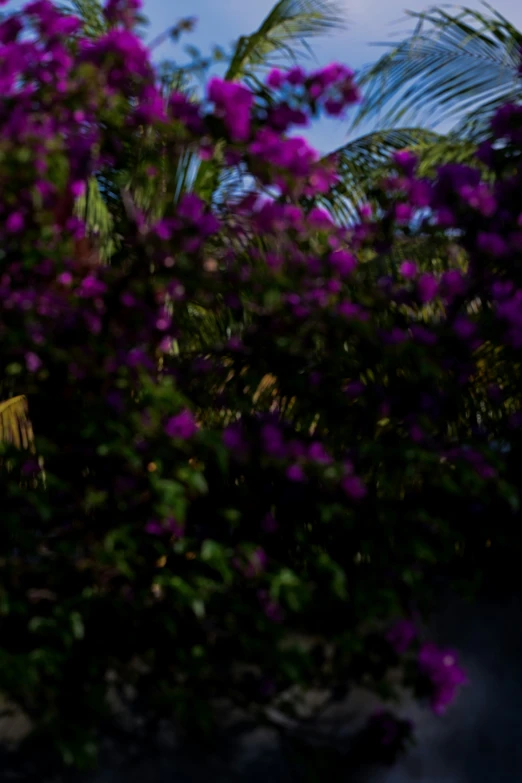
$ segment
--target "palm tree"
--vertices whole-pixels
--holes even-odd
[[[196,151],[188,147],[175,155],[159,148],[156,138],[140,138],[129,152],[129,164],[114,174],[112,183],[91,181],[85,197],[78,201],[77,208],[88,224],[99,236],[103,256],[109,259],[114,249],[114,201],[122,188],[129,191],[135,203],[147,211],[161,209],[157,194],[157,183],[145,187],[135,179],[136,163],[140,156],[154,149],[154,158],[160,159],[161,185],[172,206],[187,189],[197,193],[209,203],[223,202],[233,193],[237,195],[245,185],[242,173],[225,167],[218,154],[210,161],[200,161]],[[272,67],[313,55],[308,41],[344,26],[343,16],[335,0],[279,0],[254,32],[238,39],[230,55],[224,78],[231,81],[242,80],[248,84],[259,85],[262,74]],[[352,220],[357,212],[357,206],[368,198],[368,193],[386,170],[393,152],[411,146],[422,147],[426,160],[433,146],[443,144],[444,136],[431,130],[414,127],[396,129],[392,124],[385,128],[354,139],[325,157],[325,161],[335,155],[339,161],[342,183],[324,203],[340,220]],[[179,89],[196,98],[195,86],[186,67],[176,66],[164,70],[162,80],[165,94]],[[101,15],[99,0],[69,0],[74,11],[89,20],[88,30],[103,31],[103,24],[96,25],[92,19],[96,12]],[[109,192],[113,201],[112,205],[106,198]]]
[[[134,203],[149,212],[157,211],[157,205],[165,206],[166,198],[158,199],[155,192],[135,179],[136,162],[144,155],[153,151],[155,160],[159,159],[159,177],[164,195],[168,194],[175,203],[187,189],[191,189],[211,202],[216,193],[238,184],[216,161],[210,164],[201,161],[194,150],[189,147],[174,156],[157,145],[157,140],[148,136],[138,136],[133,147],[128,149],[127,162],[120,170],[91,179],[84,194],[73,207],[84,220],[97,247],[100,260],[113,259],[118,246],[118,218],[124,211],[123,191],[128,193]],[[295,61],[297,57],[310,52],[309,40],[342,25],[343,19],[334,0],[279,0],[257,30],[249,36],[241,36],[231,55],[226,75],[226,79],[254,78],[260,71],[285,60]],[[26,399],[22,394],[0,402],[0,441],[11,443],[18,447],[31,447],[32,437]],[[103,34],[107,29],[100,0],[71,0],[61,9],[79,15],[84,21],[84,33],[94,38]],[[187,74],[187,69],[176,67],[163,70],[163,85],[166,96],[173,90],[181,89],[190,94],[195,94],[194,86]],[[207,328],[214,336],[227,327],[216,314],[207,314]],[[72,204],[64,204],[63,209],[73,208]],[[199,311],[194,306],[193,315]]]
[[[0,442],[14,445],[14,447],[34,450],[34,438],[30,421],[28,417],[27,398],[22,395],[18,395],[0,403]]]
[[[161,211],[169,203],[171,208],[186,190],[194,191],[208,202],[215,204],[231,193],[237,193],[245,186],[240,172],[227,169],[217,156],[211,161],[201,161],[194,149],[188,146],[174,155],[162,146],[162,142],[149,134],[138,136],[127,151],[127,160],[118,171],[104,173],[89,182],[84,196],[78,200],[74,208],[85,220],[92,236],[96,238],[98,254],[102,261],[117,262],[119,221],[125,215],[124,192],[135,203],[155,218],[161,217]],[[261,76],[267,69],[311,55],[310,40],[343,26],[343,18],[335,0],[279,0],[254,33],[239,38],[229,58],[224,79],[258,83]],[[323,203],[339,220],[350,221],[356,216],[358,204],[368,199],[368,194],[388,166],[392,152],[408,147],[423,148],[427,160],[432,151],[449,142],[430,129],[410,128],[380,130],[351,141],[333,153],[339,161],[342,183],[323,199]],[[84,19],[86,33],[94,38],[104,33],[106,26],[99,0],[69,0],[68,9]],[[196,95],[195,86],[186,68],[176,65],[163,70],[162,81],[166,97],[173,90],[182,90],[191,95]],[[198,324],[207,317],[206,330],[213,336],[221,335],[229,327],[230,319],[226,316],[207,313],[194,303],[192,313]],[[159,162],[159,173],[153,187],[136,179],[137,162],[149,155]],[[10,405],[0,409],[0,434],[9,410],[13,412],[15,403],[8,399]],[[21,397],[16,397],[18,417],[28,416],[26,404]],[[368,84],[369,75],[362,74],[362,84]],[[157,199],[157,187],[162,190],[163,198]]]
[[[413,33],[399,44],[378,44],[390,49],[374,63],[362,68],[356,77],[364,98],[352,120],[350,134],[356,134],[361,125],[371,122],[375,129],[367,135],[349,142],[336,152],[341,165],[342,183],[324,199],[344,219],[352,216],[357,201],[363,201],[374,184],[390,169],[390,153],[401,145],[418,154],[420,176],[432,176],[440,162],[454,162],[480,166],[475,157],[476,145],[488,138],[491,119],[497,109],[506,102],[518,102],[522,96],[522,84],[519,73],[522,34],[503,16],[485,2],[489,15],[463,7],[452,13],[436,6],[423,13],[407,12],[417,22]],[[454,125],[448,133],[437,130],[449,122]]]
[[[353,130],[366,120],[377,119],[385,128],[403,121],[418,123],[421,128],[433,128],[451,122],[453,126],[449,138],[456,144],[461,141],[477,143],[488,137],[491,116],[505,102],[518,102],[522,96],[522,84],[518,75],[522,42],[522,33],[487,3],[483,3],[490,15],[464,7],[453,13],[436,7],[422,13],[407,12],[417,23],[414,33],[397,45],[381,44],[391,49],[376,62],[361,70],[358,83],[363,87],[365,98],[352,124]]]

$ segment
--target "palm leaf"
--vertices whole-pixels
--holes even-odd
[[[103,261],[109,260],[115,248],[114,233],[114,221],[110,210],[102,195],[97,179],[92,177],[88,182],[85,194],[78,199],[75,205],[75,212],[85,223],[88,233],[95,236],[100,255]]]
[[[19,395],[0,403],[0,442],[11,444],[20,449],[27,449],[34,453],[34,436],[31,423],[28,414],[28,407],[27,398],[23,395]]]
[[[419,21],[412,35],[359,74],[359,85],[363,88],[364,100],[352,123],[354,128],[364,121],[378,116],[385,127],[401,121],[426,123],[432,128],[449,121],[455,122],[457,131],[475,139],[485,138],[492,113],[503,103],[519,99],[522,92],[517,74],[522,34],[505,18],[488,5],[484,4],[492,16],[486,16],[472,9],[463,8],[457,13],[451,14],[438,7],[424,13],[408,13]]]
[[[100,0],[67,0],[67,3],[58,5],[58,9],[63,13],[73,14],[81,19],[83,23],[83,34],[90,38],[97,38],[103,35],[107,30],[107,24],[103,14],[103,8]]]
[[[460,138],[455,132],[438,138],[435,142],[421,142],[412,148],[417,155],[419,160],[418,173],[420,177],[434,177],[437,170],[442,164],[456,163],[480,168],[487,179],[488,174],[487,170],[478,160],[476,156],[476,144],[465,138]]]
[[[444,137],[434,132],[417,128],[405,128],[371,133],[349,142],[323,158],[323,162],[328,162],[333,158],[337,160],[337,170],[341,180],[332,190],[318,199],[322,205],[336,218],[347,224],[357,217],[359,206],[371,200],[370,194],[383,176],[390,171],[392,153],[408,148],[413,150],[422,149],[435,155],[434,150],[444,141]]]
[[[283,61],[296,62],[299,57],[310,51],[307,39],[318,37],[343,26],[343,17],[335,0],[279,0],[255,32],[247,36],[240,37],[236,45],[224,78],[229,81],[243,79],[256,81],[256,71],[268,68]],[[237,191],[240,187],[241,177],[227,170],[219,161],[219,157],[209,161],[201,161],[194,182],[194,190],[209,203],[217,192]]]
[[[226,80],[237,80],[258,69],[269,67],[282,60],[296,61],[298,57],[309,54],[310,50],[307,39],[321,36],[344,26],[343,16],[337,3],[333,0],[279,0],[255,32],[250,35],[240,37],[237,43],[225,76]]]

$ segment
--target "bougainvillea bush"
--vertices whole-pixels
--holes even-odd
[[[482,146],[479,154],[494,176],[486,186],[477,171],[460,166],[443,166],[434,181],[416,179],[414,158],[406,151],[395,156],[395,174],[383,182],[378,215],[363,207],[358,226],[338,226],[313,200],[337,182],[334,166],[327,170],[302,137],[287,134],[321,112],[336,117],[359,98],[351,70],[336,64],[312,73],[272,71],[257,91],[213,78],[199,104],[180,93],[160,95],[147,50],[132,30],[137,3],[108,2],[109,32],[94,41],[83,37],[79,20],[59,13],[49,0],[36,0],[0,23],[0,357],[4,396],[26,394],[36,443],[35,455],[3,442],[1,486],[0,690],[31,718],[38,737],[78,764],[94,756],[97,733],[109,711],[108,689],[133,693],[133,704],[146,719],[173,718],[187,731],[208,728],[214,701],[224,696],[262,716],[268,704],[291,709],[285,695],[314,687],[329,688],[333,694],[359,684],[389,695],[391,669],[441,714],[466,679],[455,652],[438,649],[424,634],[422,620],[441,581],[474,574],[488,545],[507,534],[517,508],[516,463],[520,392],[514,370],[522,341],[522,295],[519,286],[522,239],[519,160],[521,110],[508,105],[495,118],[493,132],[503,143]],[[117,263],[93,263],[77,252],[87,230],[73,209],[90,179],[118,169],[126,147],[147,132],[168,150],[199,149],[206,162],[224,154],[225,165],[256,184],[218,211],[190,192],[174,208],[165,194],[161,220],[139,210],[129,191],[121,195],[125,213]],[[406,257],[398,268],[383,270],[378,260],[393,244],[396,229],[425,214],[434,235],[450,231],[468,262],[436,276]],[[405,725],[384,712],[374,716],[367,732],[374,752],[404,741]],[[221,338],[201,334],[193,305],[228,323]],[[152,153],[136,163],[136,180],[160,184]]]

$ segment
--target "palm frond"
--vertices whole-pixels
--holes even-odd
[[[34,452],[34,435],[28,413],[28,407],[27,398],[23,395],[19,395],[0,403],[0,442],[11,444],[20,449],[25,449]]]
[[[446,164],[453,163],[476,167],[482,170],[483,175],[487,178],[489,172],[478,160],[476,156],[476,144],[466,138],[461,138],[455,132],[438,138],[435,142],[421,142],[412,148],[419,159],[418,176],[423,177],[434,177],[438,168],[442,163]]]
[[[103,35],[107,30],[107,25],[103,13],[102,3],[98,0],[67,0],[67,2],[58,6],[59,10],[66,13],[72,13],[80,18],[83,22],[83,33],[88,37],[93,38],[97,38]]]
[[[322,35],[344,26],[343,16],[338,4],[333,0],[279,0],[255,32],[250,35],[240,37],[237,43],[225,76],[226,80],[236,80],[242,78],[248,73],[264,67],[270,67],[279,61],[296,61],[298,57],[311,53],[307,40]]]
[[[381,124],[389,126],[400,121],[422,123],[434,128],[444,122],[453,121],[460,132],[480,139],[487,131],[491,115],[496,108],[506,101],[520,98],[522,91],[517,75],[522,35],[508,20],[488,5],[484,3],[491,15],[487,16],[475,10],[463,8],[452,14],[438,7],[423,13],[407,12],[419,21],[411,36],[393,48],[375,63],[360,72],[358,81],[363,90],[364,99],[353,121],[353,128],[370,119],[378,117]]]
[[[229,81],[255,79],[256,71],[268,68],[283,60],[294,62],[309,51],[307,39],[318,37],[343,26],[343,17],[336,0],[279,0],[255,32],[250,35],[240,37],[237,43],[224,78]],[[241,189],[242,178],[240,173],[226,169],[220,160],[219,153],[212,161],[202,161],[199,165],[194,181],[194,191],[208,202],[212,201],[217,193],[238,193]]]
[[[337,160],[337,170],[341,180],[333,189],[319,198],[322,205],[337,219],[346,224],[355,219],[362,204],[371,201],[370,194],[380,180],[390,169],[392,153],[405,149],[433,151],[445,138],[434,132],[417,128],[405,128],[381,131],[368,134],[349,142],[322,159],[326,163],[333,158]]]
[[[89,234],[95,235],[100,255],[103,261],[109,260],[115,248],[114,233],[114,222],[109,208],[101,193],[97,180],[93,177],[88,181],[85,194],[78,199],[75,205],[75,214],[85,222]]]

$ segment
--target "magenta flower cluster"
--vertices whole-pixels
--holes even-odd
[[[456,697],[461,685],[467,683],[467,675],[463,668],[459,665],[457,653],[453,651],[440,648],[431,642],[421,644],[418,654],[417,663],[420,675],[428,681],[432,708],[436,715],[443,714]],[[401,618],[392,625],[385,634],[386,640],[397,655],[404,656],[418,638],[418,628],[414,621],[408,618]]]
[[[458,656],[454,651],[442,649],[431,643],[425,643],[419,651],[419,668],[429,681],[432,692],[431,703],[433,711],[438,715],[442,715],[454,699],[460,687],[468,682],[466,672],[458,663]]]
[[[476,535],[468,521],[471,504],[518,500],[491,445],[493,437],[514,438],[520,425],[520,399],[509,374],[522,344],[522,315],[520,169],[512,164],[520,145],[520,107],[502,107],[491,127],[504,146],[485,143],[477,153],[493,175],[486,179],[472,166],[443,165],[432,180],[416,176],[416,158],[407,150],[395,154],[393,173],[382,182],[379,212],[362,205],[358,222],[344,226],[317,201],[340,183],[335,159],[322,160],[303,137],[288,135],[320,112],[338,117],[359,98],[352,71],[337,64],[312,72],[272,70],[261,90],[215,78],[199,103],[178,91],[165,98],[147,49],[133,30],[141,7],[137,1],[110,0],[103,9],[109,30],[94,41],[84,37],[80,20],[63,14],[48,0],[36,0],[0,22],[0,348],[9,389],[29,397],[46,466],[47,494],[21,491],[13,472],[1,472],[8,560],[16,548],[5,589],[14,591],[12,630],[25,629],[10,651],[27,644],[27,627],[52,653],[29,659],[31,689],[12,687],[48,730],[65,700],[49,705],[49,678],[40,661],[51,660],[58,687],[67,688],[68,654],[96,648],[101,690],[106,684],[104,666],[125,677],[138,650],[176,694],[180,682],[195,683],[194,694],[224,690],[244,664],[275,668],[274,683],[332,682],[332,669],[312,662],[335,654],[340,671],[352,672],[348,634],[359,634],[373,609],[406,593],[426,587],[425,565],[453,558],[462,533]],[[219,193],[178,193],[165,165],[195,151],[211,165],[222,156],[225,179],[246,175],[255,184],[222,204]],[[455,654],[425,643],[419,651],[418,668],[432,690],[432,709],[441,714],[466,680]],[[116,249],[109,265],[91,257],[97,245],[77,211],[78,199],[95,180],[113,215]],[[425,267],[412,242],[394,267],[382,265],[417,220],[451,257],[449,238],[464,256],[444,271]],[[52,617],[58,632],[40,634],[42,612],[26,601],[23,585],[55,582],[65,609]],[[136,622],[126,643],[97,631],[122,598],[134,607]],[[417,637],[414,624],[401,619],[385,637],[397,655],[407,654]],[[116,186],[117,174],[131,169],[136,191],[163,193],[151,207]],[[303,656],[283,643],[310,631],[323,646],[321,656]],[[400,737],[386,717],[377,727],[385,745]],[[89,691],[84,681],[71,703]],[[143,139],[159,141],[152,155]]]
[[[412,620],[402,618],[395,623],[387,632],[385,638],[397,654],[401,655],[405,653],[416,638],[418,634],[415,624]]]

